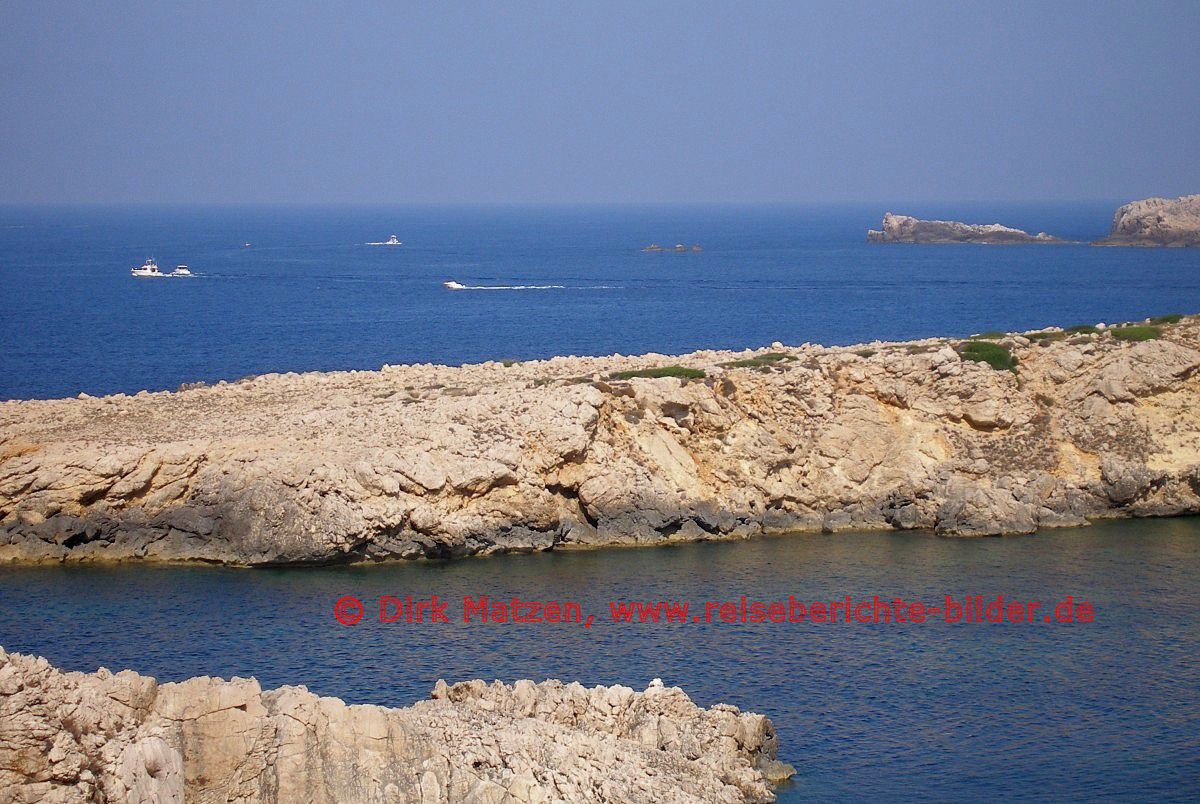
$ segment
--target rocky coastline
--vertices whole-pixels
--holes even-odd
[[[1200,194],[1171,199],[1153,198],[1136,201],[1120,207],[1115,214],[1109,236],[1092,244],[1101,246],[1182,247],[1200,247]]]
[[[975,225],[955,221],[927,220],[886,212],[880,230],[868,230],[867,241],[873,243],[936,244],[1058,244],[1067,242],[1043,232],[1036,234],[998,224]]]
[[[1133,327],[1087,327],[843,347],[783,346],[740,352],[565,358],[509,364],[387,366],[379,371],[271,375],[183,391],[0,403],[0,562],[196,561],[245,566],[391,560],[743,537],[799,531],[929,529],[946,536],[996,535],[1086,524],[1089,518],[1195,514],[1200,506],[1200,318],[1169,316]]]
[[[130,671],[62,672],[43,658],[7,653],[0,647],[0,802],[121,802],[139,804],[202,802],[472,802],[773,802],[772,785],[795,771],[775,759],[778,741],[769,719],[722,704],[703,710],[681,690],[655,680],[643,693],[621,686],[587,688],[555,681],[437,683],[429,699],[401,709],[347,704],[336,698],[318,697],[302,686],[263,691],[255,679],[193,678],[180,683],[162,683]]]

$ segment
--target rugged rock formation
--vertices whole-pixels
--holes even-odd
[[[1115,214],[1109,236],[1094,243],[1094,245],[1115,246],[1141,246],[1200,247],[1200,195],[1190,195],[1174,199],[1152,198],[1133,202],[1120,207]]]
[[[335,698],[320,698],[301,686],[262,691],[255,680],[199,678],[164,684],[132,672],[63,673],[42,658],[7,654],[0,647],[0,801],[17,803],[118,802],[125,804],[181,804],[185,801],[338,804],[361,802],[762,802],[775,800],[766,777],[785,778],[793,769],[774,760],[778,740],[768,718],[723,705],[700,709],[680,690],[655,682],[641,694],[622,686],[585,688],[576,683],[519,681],[511,686],[473,681],[448,686],[439,680],[431,699],[404,709],[347,705]]]
[[[1010,228],[999,224],[975,225],[952,221],[924,220],[908,216],[895,215],[889,212],[883,217],[882,230],[868,230],[867,242],[880,243],[905,243],[936,244],[966,243],[989,244],[1053,243],[1067,242],[1042,232],[1034,235],[1019,229]]]
[[[1160,339],[1135,342],[1103,332],[1009,335],[992,342],[1020,359],[1016,373],[963,358],[961,341],[939,340],[834,348],[807,345],[754,352],[700,352],[682,357],[559,358],[513,365],[385,367],[382,371],[275,375],[179,392],[0,404],[0,561],[200,560],[247,565],[447,556],[626,543],[646,544],[801,530],[931,528],[948,535],[997,534],[1084,523],[1086,517],[1168,515],[1200,511],[1200,319],[1189,318],[1162,328]],[[629,372],[669,366],[667,378],[631,377]]]

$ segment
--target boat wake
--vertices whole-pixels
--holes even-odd
[[[565,285],[465,285],[455,281],[447,281],[442,284],[450,290],[535,290],[566,289]]]
[[[540,285],[467,285],[451,280],[443,282],[443,286],[451,290],[473,290],[496,291],[531,290],[578,289],[612,289],[618,286],[604,285],[570,286],[556,284]]]

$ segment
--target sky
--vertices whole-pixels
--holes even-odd
[[[0,203],[486,203],[803,202],[994,200],[1119,200],[1200,192],[1200,2],[771,2],[767,0],[660,2],[298,2],[102,2],[0,0]]]

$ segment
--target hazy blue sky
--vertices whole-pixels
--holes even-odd
[[[420,2],[404,3],[88,2],[0,0],[0,202],[206,201],[370,202],[783,201],[1016,199],[1118,199],[1200,192],[1200,0],[1177,2],[761,2]]]

